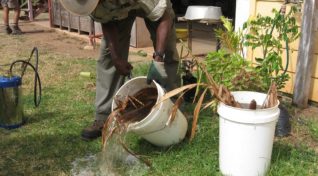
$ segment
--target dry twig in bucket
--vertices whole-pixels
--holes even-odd
[[[157,100],[157,89],[155,88],[146,88],[139,91],[135,94],[132,96],[126,96],[123,100],[119,100],[117,97],[115,100],[117,107],[109,116],[104,126],[103,132],[103,143],[104,145],[107,141],[107,140],[115,130],[116,126],[118,130],[119,128],[121,132],[125,131],[124,129],[129,125],[127,124],[139,121],[140,121],[148,115],[155,104]],[[107,136],[104,134],[105,133],[107,133]]]
[[[209,83],[208,82],[208,87],[210,90],[211,94],[215,96],[215,98],[216,98],[220,101],[227,105],[235,107],[241,107],[239,103],[235,100],[233,96],[227,88],[222,85],[218,85],[214,80],[211,75],[207,72],[206,68],[201,64],[199,62],[199,65],[205,74],[207,78]]]
[[[261,109],[270,108],[276,106],[278,102],[278,99],[276,83],[274,82],[273,81],[270,87],[265,100],[261,108]]]
[[[258,109],[257,108],[257,103],[254,99],[250,102],[249,107],[249,109],[254,110]]]
[[[122,101],[121,101],[117,99],[116,102],[118,107],[123,107],[119,109],[119,113],[117,117],[117,120],[122,123],[130,123],[139,121],[146,117],[149,113],[154,105],[155,105],[157,98],[157,89],[155,88],[146,88],[139,91],[135,94],[132,96],[128,96]]]

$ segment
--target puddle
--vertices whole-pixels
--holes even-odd
[[[109,152],[104,151],[99,153],[95,155],[90,155],[83,158],[79,158],[72,162],[72,166],[71,173],[72,176],[141,176],[146,174],[149,168],[142,162],[134,156],[126,152],[121,146],[117,146],[113,151],[111,148]]]
[[[72,164],[71,175],[76,176],[94,176],[95,174],[93,167],[95,165],[96,165],[97,158],[96,155],[90,155],[84,158],[79,158],[72,162]]]

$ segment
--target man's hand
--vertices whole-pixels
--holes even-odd
[[[133,69],[132,65],[125,60],[121,59],[113,59],[112,62],[113,60],[113,64],[118,72],[119,72],[119,74],[126,76],[130,75],[131,70]]]
[[[102,26],[103,35],[105,36],[111,55],[113,64],[120,75],[128,76],[133,68],[131,64],[126,61],[128,60],[122,59],[121,58],[121,54],[119,50],[120,49],[118,33],[118,25],[116,25],[116,22],[111,22],[107,23],[103,23]]]

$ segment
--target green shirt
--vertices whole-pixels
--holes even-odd
[[[172,8],[172,6],[170,0],[104,0],[98,4],[96,8],[91,14],[92,19],[98,22],[105,23],[112,21],[125,19],[128,15],[129,11],[134,10],[143,10],[145,13],[147,18],[151,20],[151,21],[155,21],[159,20],[164,13],[167,8]]]

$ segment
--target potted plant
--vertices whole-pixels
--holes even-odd
[[[275,127],[279,114],[277,95],[277,89],[282,89],[289,78],[287,73],[288,61],[289,43],[295,40],[299,37],[298,27],[294,15],[297,9],[293,6],[287,14],[282,13],[285,9],[279,11],[273,10],[274,17],[265,17],[259,16],[246,22],[241,31],[235,32],[229,20],[222,18],[224,25],[224,29],[215,31],[222,44],[223,48],[222,50],[210,52],[203,61],[194,57],[192,57],[197,69],[197,77],[198,83],[185,86],[177,90],[168,93],[164,98],[170,97],[182,91],[187,90],[197,86],[197,90],[201,89],[203,91],[197,91],[197,103],[192,124],[191,139],[193,138],[196,130],[196,124],[198,120],[200,109],[210,107],[216,108],[220,118],[220,141],[219,145],[220,155],[220,166],[221,172],[225,175],[265,175],[268,169],[270,164]],[[260,49],[262,57],[254,58],[254,63],[247,60],[244,56],[244,47],[248,47],[253,50]],[[287,64],[284,68],[282,64],[282,54],[284,49],[286,49],[287,57]],[[209,91],[213,98],[208,100],[207,104],[203,102]]]

